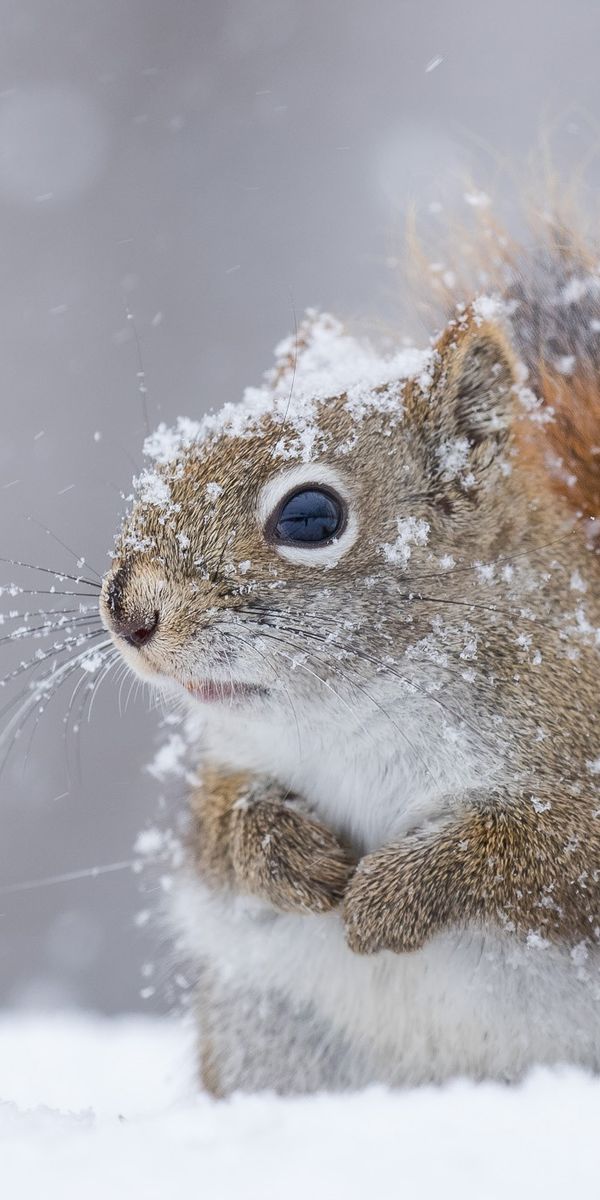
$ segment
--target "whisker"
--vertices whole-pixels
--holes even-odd
[[[238,641],[248,650],[258,657],[262,665],[264,660],[264,656],[260,654],[257,648],[247,639],[238,634],[235,634],[220,627],[219,632],[225,636]],[[294,719],[297,736],[299,760],[302,756],[300,726],[297,712],[292,700],[289,690],[285,684],[282,685]],[[266,655],[267,659],[274,675],[277,676],[276,670],[272,662],[270,655]]]
[[[82,690],[81,698],[73,719],[72,729],[75,751],[75,768],[77,781],[82,781],[83,775],[81,752],[82,740],[80,735],[86,712],[86,707],[91,701],[96,681],[98,675],[88,678],[86,685]],[[118,651],[109,649],[104,652],[104,665],[100,669],[101,673],[105,668],[106,663],[112,663],[118,655]]]
[[[516,561],[522,558],[535,557],[544,551],[561,543],[572,534],[572,529],[568,531],[559,537],[533,548],[518,552],[509,556],[499,556],[491,561],[490,565],[496,566]],[[475,563],[468,566],[455,567],[448,571],[416,576],[409,580],[409,584],[420,582],[425,579],[445,579],[454,575],[472,572],[477,570],[479,564]]]
[[[393,727],[418,760],[425,771],[430,777],[435,784],[435,776],[414,744],[408,737],[406,733],[393,719],[387,711],[363,685],[352,680],[345,671],[341,669],[338,661],[337,668],[340,674],[346,679],[350,686],[364,694],[367,698],[390,722]],[[412,680],[408,680],[400,676],[399,677],[409,690],[419,690]],[[322,651],[321,656],[326,657]]]
[[[297,369],[299,342],[298,344],[298,325],[297,316],[294,304],[292,303],[292,311],[294,323],[294,337],[295,337],[292,375],[289,393],[282,423],[282,429],[285,429],[293,394],[295,384]],[[272,452],[271,458],[275,453],[275,448]]]
[[[0,557],[0,562],[10,565],[38,571],[51,575],[61,582],[66,579],[74,582],[78,584],[82,583],[96,591],[100,591],[101,584],[99,582],[91,581],[81,575],[76,576],[64,571],[57,571],[43,566],[9,558]]]
[[[457,607],[474,609],[508,616],[512,618],[516,617],[521,621],[537,625],[537,618],[526,616],[520,606],[516,605],[511,608],[497,604],[486,605],[474,600],[467,599],[463,597],[457,598],[444,596],[430,596],[417,591],[396,594],[396,599],[414,604],[422,601]],[[278,611],[293,611],[304,618],[317,620],[322,623],[326,623],[335,628],[339,628],[340,618],[331,615],[311,612],[299,609],[293,610],[289,609]],[[256,605],[256,610],[268,612],[272,611],[269,607]],[[446,573],[438,579],[439,583]]]
[[[49,589],[28,589],[14,583],[7,585],[0,585],[0,596],[7,595],[14,597],[18,595],[30,595],[37,596],[39,595],[64,597],[62,596],[77,597],[92,600],[96,598],[94,594],[89,592],[80,592],[72,590],[63,590],[53,587]]]
[[[305,670],[309,675],[331,691],[336,697],[338,701],[344,705],[356,721],[356,713],[352,705],[343,698],[330,682],[307,667],[305,663],[300,662],[291,654],[280,651],[274,651],[279,656],[285,658],[292,663],[293,669],[299,668]],[[275,641],[289,649],[288,644],[284,639],[278,638],[271,633],[266,633],[261,630],[260,636]],[[365,690],[348,680],[347,676],[338,668],[338,672],[349,686],[358,690]],[[390,716],[373,698],[369,697],[374,704],[393,725],[395,724]],[[363,724],[359,721],[359,726],[371,742],[375,740]],[[413,749],[404,732],[398,728],[398,731]],[[310,657],[304,647],[298,647],[306,656]],[[423,764],[426,770],[431,774],[428,768]]]
[[[91,625],[91,618],[83,617],[57,623],[47,623],[37,626],[18,628],[7,635],[0,637],[0,644],[21,641],[31,636],[34,640],[49,636],[51,633],[68,632],[79,625],[83,629]],[[100,632],[104,627],[98,624],[95,631]]]
[[[125,703],[125,712],[127,711],[131,697],[132,692],[135,686],[138,681],[137,676],[133,675],[127,695]]]
[[[63,738],[67,779],[70,791],[73,784],[73,780],[69,758],[68,736],[70,729],[70,721],[77,694],[83,687],[83,697],[76,718],[73,724],[72,729],[74,736],[78,731],[80,718],[86,699],[86,693],[91,689],[93,682],[90,678],[86,678],[87,673],[82,671],[75,684],[63,720],[64,727]],[[75,739],[78,775],[76,780],[81,781],[81,764],[79,755],[80,745],[79,739]]]
[[[89,562],[87,564],[85,558],[77,553],[50,529],[30,514],[29,514],[26,519],[35,524],[40,528],[59,545],[69,553],[75,560],[78,568],[83,567],[84,565],[88,566],[101,584],[102,577]]]
[[[305,630],[281,626],[277,627],[288,636],[306,637],[319,641],[327,647],[334,645],[349,655],[372,663],[378,668],[378,672],[389,674],[396,678],[411,690],[420,694],[440,708],[452,719],[471,731],[479,741],[481,737],[481,730],[471,724],[462,712],[458,713],[440,698],[437,692],[428,690],[420,686],[414,679],[406,677],[389,664],[355,647],[349,648],[342,643],[336,642],[329,638],[325,639],[320,635]],[[441,665],[440,670],[455,674],[455,670]],[[296,645],[302,645],[297,640]]]
[[[30,670],[54,657],[103,634],[106,631],[102,628],[96,631],[85,632],[65,638],[63,642],[55,645],[45,653],[39,650],[34,658],[20,665],[0,679],[0,687],[4,687],[11,680]],[[109,639],[106,644],[111,644]],[[87,648],[83,653],[87,652]]]
[[[89,653],[87,646],[83,651],[71,656],[66,662],[51,670],[40,679],[34,681],[16,697],[0,710],[1,718],[16,704],[20,705],[0,734],[0,746],[4,744],[10,733],[17,727],[0,766],[0,775],[2,774],[11,750],[36,705],[43,701],[40,711],[43,711],[52,698],[56,695],[60,687],[74,670],[78,669]],[[96,648],[96,652],[100,652],[111,644],[108,639],[104,644]],[[23,694],[27,697],[21,705]]]
[[[33,880],[29,880],[0,886],[0,895],[7,895],[30,891],[45,887],[91,878],[96,878],[107,874],[129,869],[140,870],[140,858],[132,858],[116,862],[62,873]]]
[[[89,705],[87,715],[87,723],[90,724],[94,704],[96,696],[103,681],[107,676],[114,665],[119,652],[115,649],[115,655],[111,656],[109,660],[96,677],[94,681]]]
[[[128,664],[123,661],[121,661],[120,667],[117,673],[118,695],[118,707],[120,718],[125,713],[122,705],[122,691],[126,680],[131,669]]]
[[[322,641],[324,645],[335,646],[344,653],[357,656],[365,656],[365,652],[348,648],[348,640],[341,642],[337,639],[340,635],[340,619],[330,618],[325,614],[306,613],[302,610],[288,607],[275,613],[270,621],[268,616],[269,610],[263,609],[260,621],[255,623],[258,632],[265,626],[285,632]],[[327,637],[308,630],[303,626],[299,628],[286,624],[285,617],[289,614],[303,620],[307,616],[329,626],[330,631]],[[448,663],[442,664],[429,663],[431,667],[437,666],[447,674],[462,679],[464,668],[458,670]],[[255,615],[255,609],[240,609],[236,612],[252,617]],[[417,690],[422,690],[412,680],[408,681],[398,674],[398,678]],[[386,670],[391,669],[383,660],[373,659],[375,664]],[[387,641],[395,645],[391,636],[381,630],[381,636]],[[350,630],[349,637],[354,638],[362,626]]]
[[[99,612],[97,605],[87,607],[82,605],[75,607],[60,609],[55,608],[35,610],[18,611],[12,610],[7,613],[0,614],[0,626],[19,619],[25,621],[32,618],[62,616],[66,615],[83,616],[89,613],[98,616]]]

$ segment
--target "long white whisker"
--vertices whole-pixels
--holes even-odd
[[[7,895],[31,891],[36,889],[88,878],[96,878],[111,873],[128,869],[139,869],[140,863],[139,857],[103,865],[66,872],[43,878],[31,880],[0,886],[0,895]]]
[[[30,691],[24,703],[20,705],[0,734],[0,746],[4,745],[9,735],[18,724],[22,716],[32,710],[33,706],[46,697],[51,698],[56,692],[68,674],[78,667],[86,657],[90,656],[91,650],[87,646],[77,654],[70,657],[67,661],[41,678],[32,682]],[[94,648],[93,653],[100,653],[107,648],[112,645],[111,638],[107,640]],[[9,706],[5,706],[4,711],[11,707],[14,701]],[[2,765],[2,769],[6,760],[6,755]],[[11,750],[10,744],[7,753]]]

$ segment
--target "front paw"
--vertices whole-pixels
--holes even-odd
[[[383,950],[401,953],[417,950],[425,942],[430,932],[430,915],[425,897],[421,894],[413,872],[414,868],[410,854],[404,858],[401,847],[391,847],[367,855],[361,860],[345,894],[343,909],[343,918],[348,946],[355,954],[368,955]]]
[[[298,810],[272,801],[259,801],[234,813],[232,833],[232,856],[235,874],[239,885],[253,894],[261,896],[282,911],[325,913],[340,905],[357,861],[349,850],[341,844],[327,828]]]

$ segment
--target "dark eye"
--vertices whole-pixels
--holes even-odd
[[[314,487],[307,487],[293,493],[284,500],[274,520],[273,527],[273,534],[276,539],[287,542],[317,544],[329,541],[340,532],[344,523],[344,510],[341,502],[333,493]]]

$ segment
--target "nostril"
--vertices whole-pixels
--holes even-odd
[[[144,624],[140,624],[136,621],[131,621],[126,623],[122,623],[118,631],[123,638],[131,645],[138,648],[148,643],[154,635],[158,626],[159,620],[159,612],[155,611],[153,615]]]

